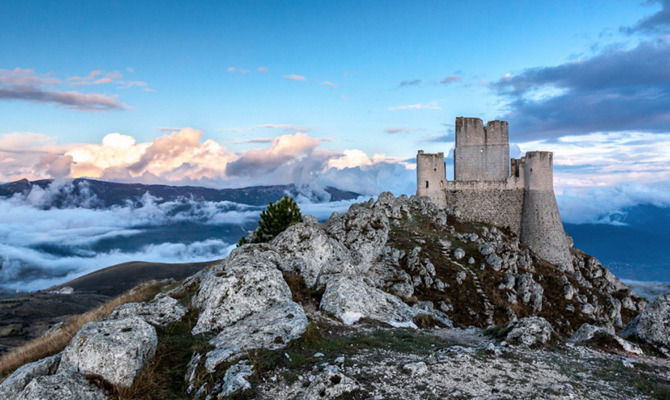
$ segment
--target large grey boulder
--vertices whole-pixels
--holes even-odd
[[[602,335],[606,337],[610,343],[616,343],[620,350],[633,354],[642,355],[643,353],[639,346],[629,342],[622,338],[615,335],[614,333],[614,329],[595,326],[587,323],[584,323],[573,335],[567,342],[571,344],[586,345],[590,345],[596,335]]]
[[[363,317],[386,323],[396,327],[416,327],[412,320],[415,313],[410,307],[397,297],[369,285],[359,276],[341,275],[329,278],[320,305],[322,310],[333,314],[346,324],[353,324]]]
[[[155,328],[139,317],[130,317],[122,319],[86,323],[63,351],[58,371],[59,373],[71,370],[77,371],[84,375],[89,374],[99,375],[112,384],[123,387],[130,387],[144,364],[154,356],[157,344],[157,337]]]
[[[269,246],[251,244],[233,252],[226,261],[210,270],[201,280],[199,291],[193,300],[193,305],[201,309],[198,321],[192,331],[193,334],[220,330],[256,312],[284,303],[291,301],[292,295],[290,290],[281,273],[277,268],[280,256]]]
[[[32,380],[18,396],[14,397],[3,397],[3,399],[22,400],[102,400],[108,398],[101,390],[87,381],[84,376],[72,371],[66,371],[58,374],[38,377]]]
[[[0,384],[0,399],[12,399],[17,397],[32,380],[38,377],[55,374],[60,361],[61,355],[60,353],[22,366],[15,371]]]
[[[139,316],[149,323],[156,326],[164,326],[172,322],[178,321],[187,313],[187,309],[180,304],[177,300],[163,293],[159,293],[151,302],[146,303],[142,302],[128,303],[121,305],[114,310],[107,319],[120,319],[135,316]]]
[[[670,293],[659,297],[653,302],[640,314],[627,325],[623,330],[619,332],[619,335],[625,338],[634,337],[642,340],[652,345],[667,356],[670,357]]]
[[[369,267],[373,261],[379,257],[388,239],[388,235],[390,228],[389,221],[383,210],[378,208],[372,209],[364,204],[356,204],[351,206],[347,213],[339,215],[334,215],[326,222],[326,229],[329,234],[354,252],[356,261],[360,268]]]
[[[555,334],[554,330],[550,323],[541,317],[533,316],[521,318],[517,321],[510,323],[509,327],[511,328],[506,337],[506,341],[511,344],[526,347],[537,347],[547,344]]]
[[[328,275],[344,272],[351,273],[356,272],[349,249],[328,235],[319,223],[299,223],[289,227],[271,242],[282,256],[281,269],[285,271],[298,273],[303,277],[308,287],[323,286],[323,278]]]
[[[225,328],[214,338],[209,342],[216,347],[206,355],[205,366],[209,372],[213,372],[218,364],[225,361],[231,361],[241,356],[248,350],[262,348],[274,350],[281,348],[291,341],[300,337],[306,329],[308,321],[302,307],[297,303],[290,301],[255,313]]]

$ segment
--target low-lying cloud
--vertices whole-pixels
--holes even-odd
[[[246,230],[254,227],[262,207],[252,206],[225,201],[195,201],[189,197],[167,202],[146,194],[138,199],[129,199],[125,204],[104,208],[96,197],[85,190],[86,182],[78,182],[79,190],[72,190],[72,181],[55,182],[43,189],[36,185],[27,194],[17,194],[10,198],[0,198],[0,286],[11,289],[32,290],[45,288],[110,265],[137,260],[153,262],[192,262],[212,260],[225,257]],[[303,213],[313,215],[322,220],[327,219],[331,213],[344,211],[356,200],[320,203],[311,201],[320,195],[308,191],[296,196]],[[57,207],[54,199],[60,199]],[[64,195],[72,194],[63,200]]]

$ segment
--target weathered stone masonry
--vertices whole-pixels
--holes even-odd
[[[568,269],[572,269],[570,250],[571,240],[564,232],[553,189],[553,153],[540,151],[530,152],[519,159],[509,159],[508,123],[504,121],[490,121],[485,127],[481,119],[458,117],[456,121],[456,145],[454,151],[454,181],[447,181],[443,153],[428,154],[419,149],[417,157],[417,195],[429,197],[438,207],[454,206],[460,211],[462,220],[481,221],[504,227],[508,227],[520,237],[520,241],[530,247],[535,253],[549,261]]]

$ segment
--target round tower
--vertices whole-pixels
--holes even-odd
[[[440,152],[435,154],[424,153],[423,150],[419,150],[417,156],[416,164],[417,178],[417,190],[416,194],[419,196],[427,196],[440,208],[446,208],[446,196],[444,191],[446,178],[446,168],[444,158],[444,153]]]
[[[536,151],[526,153],[524,167],[525,189],[521,225],[521,242],[527,245],[539,256],[569,271],[573,270],[571,252],[570,254],[571,241],[565,233],[553,190],[553,153]]]

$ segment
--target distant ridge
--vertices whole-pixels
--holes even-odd
[[[278,200],[286,194],[295,197],[302,195],[318,202],[348,200],[357,198],[361,194],[332,187],[324,187],[324,192],[328,194],[331,198],[323,198],[325,193],[319,193],[307,187],[303,188],[293,184],[220,189],[192,186],[149,185],[137,183],[118,183],[82,178],[78,178],[59,187],[50,202],[50,207],[60,207],[75,206],[79,204],[70,204],[73,198],[78,198],[91,200],[85,206],[92,208],[101,208],[124,204],[129,200],[134,201],[138,200],[146,193],[165,201],[171,201],[183,198],[191,198],[195,200],[214,201],[228,201],[257,206],[265,205]],[[31,181],[24,179],[9,183],[0,184],[0,197],[8,197],[18,193],[26,194],[36,186],[45,190],[54,180],[41,180]]]

